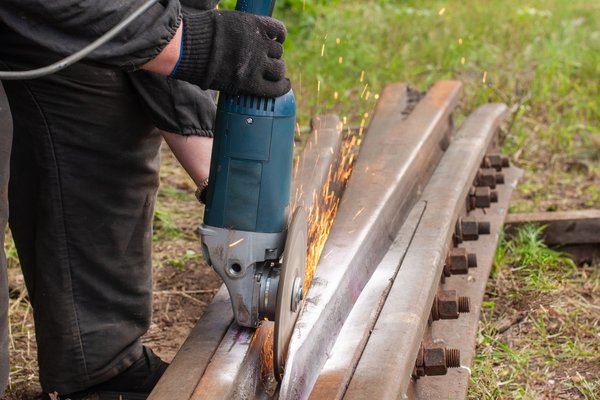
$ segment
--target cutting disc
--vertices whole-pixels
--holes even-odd
[[[277,306],[275,314],[274,331],[274,374],[278,381],[283,375],[285,362],[287,357],[287,351],[295,323],[302,305],[304,281],[304,277],[306,266],[307,242],[307,218],[306,213],[302,207],[298,207],[294,213],[288,231],[283,255],[277,295]]]

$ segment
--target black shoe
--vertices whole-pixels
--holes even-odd
[[[168,366],[168,364],[155,355],[152,350],[144,346],[143,349],[143,355],[137,360],[127,369],[120,374],[107,381],[94,386],[82,391],[69,394],[59,395],[45,395],[44,399],[55,400],[145,400],[152,390]]]

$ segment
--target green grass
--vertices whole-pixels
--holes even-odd
[[[5,235],[4,248],[5,254],[7,261],[7,268],[18,268],[20,264],[19,263],[17,251],[10,230],[6,228]]]
[[[597,305],[600,301],[600,272],[599,268],[577,267],[567,255],[548,248],[540,239],[544,228],[527,224],[511,238],[502,240],[496,254],[494,267],[488,289],[490,296],[483,304],[483,310],[478,340],[478,351],[474,362],[469,399],[539,399],[544,398],[595,399],[600,397],[600,378],[597,373],[600,362],[600,312]]]
[[[440,79],[459,79],[465,82],[463,99],[457,120],[481,104],[488,102],[504,102],[511,106],[512,114],[504,133],[503,150],[526,169],[526,181],[535,182],[538,176],[564,172],[570,160],[584,160],[593,167],[577,173],[573,184],[565,188],[559,183],[548,185],[541,181],[527,198],[517,200],[514,206],[517,210],[562,209],[570,207],[551,195],[564,191],[571,193],[570,198],[577,199],[576,186],[600,179],[597,167],[600,144],[600,3],[589,0],[507,1],[473,0],[432,1],[362,0],[333,1],[285,0],[277,3],[275,17],[282,19],[289,28],[285,57],[298,101],[299,125],[307,126],[312,116],[320,113],[335,112],[352,124],[368,123],[378,94],[386,83],[406,81],[423,91]],[[576,206],[600,207],[600,198],[593,188]],[[222,6],[231,8],[234,0],[224,0]]]
[[[163,204],[158,197],[157,199],[154,212],[153,235],[153,241],[173,240],[179,237],[183,234],[182,228],[173,221],[173,212],[170,208],[163,205]]]

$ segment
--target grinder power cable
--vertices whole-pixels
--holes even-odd
[[[256,328],[263,320],[274,321],[274,375],[279,381],[283,374],[287,348],[303,301],[307,245],[307,214],[300,206],[290,214],[291,183],[292,179],[294,136],[296,121],[296,102],[292,90],[282,96],[275,98],[220,93],[218,105],[204,220],[199,229],[204,257],[222,278],[229,292],[235,320],[240,326]],[[276,0],[238,0],[235,10],[270,17]]]

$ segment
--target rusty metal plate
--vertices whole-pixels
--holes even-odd
[[[447,375],[434,377],[423,377],[416,381],[412,381],[406,396],[411,399],[430,400],[462,400],[466,399],[472,361],[475,354],[475,348],[481,305],[503,222],[506,216],[511,196],[523,171],[516,168],[503,169],[506,183],[497,187],[499,202],[488,209],[472,211],[469,216],[474,217],[481,221],[487,221],[491,223],[490,234],[480,236],[479,240],[460,244],[469,252],[476,253],[478,261],[478,267],[469,270],[469,275],[454,275],[446,280],[442,286],[442,290],[456,290],[460,296],[470,296],[471,312],[467,314],[461,314],[458,320],[442,320],[434,322],[429,329],[432,340],[443,340],[450,347],[460,350],[462,368],[449,369]]]

